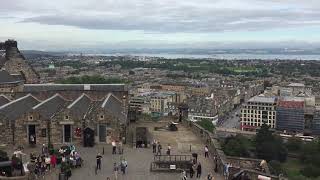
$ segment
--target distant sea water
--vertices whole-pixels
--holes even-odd
[[[266,60],[277,60],[275,59],[284,60],[320,60],[320,55],[305,55],[307,54],[302,55],[296,54],[298,55],[278,54],[244,54],[246,53],[240,54],[181,54],[161,53],[114,53],[110,54],[86,54],[86,55],[107,56],[123,56],[128,55],[135,56],[156,57],[161,57],[171,59],[181,58],[200,59],[208,58],[213,59],[217,59],[238,60],[257,59]]]

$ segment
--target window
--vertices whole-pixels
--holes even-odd
[[[100,119],[104,119],[104,115],[100,115]]]
[[[46,137],[47,132],[46,128],[42,128],[44,129],[41,129],[41,137]]]
[[[69,120],[69,116],[65,116],[65,120]]]
[[[31,120],[29,121],[33,120],[33,116],[31,114],[28,118],[28,120]]]

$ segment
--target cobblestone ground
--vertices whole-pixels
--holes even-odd
[[[70,180],[106,180],[107,176],[114,180],[113,171],[113,162],[119,162],[121,157],[122,156],[128,161],[128,165],[127,174],[123,175],[119,173],[118,180],[181,180],[181,173],[158,173],[150,172],[150,165],[153,159],[152,149],[148,148],[140,149],[142,148],[133,148],[126,145],[123,155],[111,155],[111,145],[98,145],[93,148],[76,147],[84,160],[84,164],[82,168],[74,169],[72,172],[72,176]],[[213,173],[213,169],[214,165],[212,159],[205,159],[203,152],[204,144],[189,130],[183,126],[178,126],[179,130],[177,132],[161,131],[154,131],[154,126],[161,126],[161,123],[148,123],[144,124],[139,124],[148,128],[153,137],[161,142],[164,151],[166,148],[168,143],[170,143],[172,150],[172,154],[189,154],[194,151],[199,154],[199,161],[202,164],[203,172],[201,179],[206,180],[206,177],[209,172]],[[103,146],[105,150],[102,162],[102,169],[95,175],[95,157],[98,153],[102,153]],[[58,180],[58,170],[53,170],[45,176],[44,180]],[[220,175],[214,174],[216,180],[224,179]],[[191,146],[191,152],[190,151],[190,144]]]

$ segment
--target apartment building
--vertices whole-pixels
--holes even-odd
[[[158,113],[162,115],[168,114],[169,110],[168,104],[174,101],[174,98],[175,94],[173,93],[154,93],[150,98],[150,111],[154,113]]]
[[[258,128],[264,123],[268,125],[272,128],[276,128],[276,111],[277,99],[274,97],[273,97],[256,96],[250,99],[249,99],[247,103],[242,106],[240,119],[241,121],[241,130],[246,131],[254,131]]]
[[[305,113],[305,103],[304,98],[294,97],[287,97],[279,100],[278,106],[277,109],[277,130],[295,132],[303,132],[305,128],[305,117],[304,119]]]

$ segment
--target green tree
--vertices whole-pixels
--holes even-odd
[[[302,140],[299,138],[290,138],[286,144],[289,151],[291,151],[296,152],[300,150],[302,146]]]
[[[259,130],[255,138],[256,151],[258,159],[259,158],[264,159],[268,161],[275,160],[279,160],[277,161],[283,162],[286,160],[287,156],[287,149],[284,144],[281,138],[272,134],[272,131],[270,131],[269,126],[265,124],[263,124]]]
[[[316,177],[320,176],[320,168],[312,165],[310,164],[306,166],[301,170],[301,174],[302,174],[307,177]]]
[[[283,171],[284,171],[280,162],[275,160],[271,160],[268,164],[268,166],[271,172],[271,174],[275,174],[278,175],[283,173]]]
[[[245,137],[241,135],[235,135],[237,136],[232,136],[225,139],[224,143],[222,144],[222,148],[226,155],[233,156],[245,157],[249,157],[249,149],[251,142]]]
[[[57,83],[68,84],[108,84],[123,83],[127,83],[127,81],[121,79],[115,78],[104,78],[103,76],[97,75],[90,76],[86,75],[78,77],[71,77],[64,79],[58,81]]]

